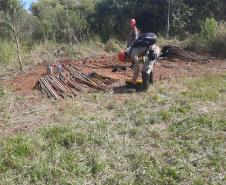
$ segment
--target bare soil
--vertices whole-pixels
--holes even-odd
[[[202,63],[198,61],[192,61],[192,60],[180,57],[171,57],[171,58],[158,61],[154,67],[154,81],[168,80],[177,78],[186,77],[195,77],[209,75],[218,74],[222,74],[226,72],[226,60],[212,60],[206,63]],[[86,58],[82,60],[78,61],[63,61],[59,63],[64,64],[71,63],[69,64],[74,65],[83,72],[87,74],[90,73],[95,72],[102,75],[112,77],[120,80],[115,86],[124,84],[125,79],[131,78],[132,74],[132,71],[129,67],[130,63],[123,64],[119,62],[115,56],[102,56],[95,58]],[[13,86],[16,91],[26,95],[33,95],[33,89],[36,83],[41,76],[46,74],[46,66],[42,65],[38,65],[31,68],[22,74],[18,74],[12,81],[6,82],[8,85]],[[127,67],[125,71],[120,68],[124,66]],[[113,69],[116,69],[116,72],[113,72]]]
[[[41,76],[46,74],[46,64],[31,67],[23,73],[19,74],[12,80],[5,80],[4,84],[15,90],[18,95],[26,95],[26,100],[16,101],[16,96],[13,94],[9,100],[11,106],[7,110],[11,115],[6,124],[0,120],[0,128],[1,132],[6,134],[32,130],[38,128],[42,125],[50,123],[54,120],[57,109],[54,105],[42,98],[39,93],[33,90],[34,87]],[[201,76],[226,73],[226,60],[213,60],[206,63],[202,63],[186,59],[187,58],[171,57],[173,58],[157,61],[154,67],[154,78],[155,82],[165,80],[170,80],[183,77],[197,77]],[[94,72],[103,75],[119,79],[119,81],[113,86],[119,87],[118,92],[121,91],[121,86],[125,84],[125,79],[131,78],[132,74],[132,71],[129,67],[131,63],[120,63],[115,56],[100,56],[95,58],[88,58],[78,61],[63,61],[60,63],[74,65],[86,74]],[[127,97],[121,95],[117,95],[118,99]],[[126,68],[126,70],[122,70],[121,66]],[[112,71],[116,68],[116,72]],[[126,91],[124,87],[122,91]]]

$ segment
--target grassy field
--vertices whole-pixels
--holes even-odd
[[[211,76],[207,78],[199,78],[183,79],[155,84],[148,93],[126,93],[117,94],[110,92],[83,95],[75,100],[68,99],[61,102],[55,102],[45,99],[36,106],[28,106],[29,114],[34,114],[33,119],[45,113],[37,111],[37,107],[51,105],[55,112],[46,125],[35,129],[15,134],[11,133],[0,135],[0,184],[6,185],[15,184],[71,184],[140,185],[154,184],[158,185],[171,184],[191,184],[195,185],[210,184],[226,184],[226,80],[226,76]],[[13,93],[4,88],[0,88],[0,123],[10,125],[11,115],[14,110],[8,108],[15,105],[10,100]],[[13,102],[27,102],[27,97],[20,96],[14,94],[15,98]]]

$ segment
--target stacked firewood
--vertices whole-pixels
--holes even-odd
[[[103,90],[107,90],[109,86],[110,86],[119,80],[117,79],[116,79],[100,75],[96,73],[92,73],[87,75],[78,70],[75,66],[65,65],[63,66],[63,70],[61,73],[57,74],[52,74],[46,75],[40,78],[36,84],[35,88],[41,91],[46,94],[49,98],[53,98],[57,100],[60,99],[67,97],[73,97],[79,94],[80,93],[84,93],[94,91]]]

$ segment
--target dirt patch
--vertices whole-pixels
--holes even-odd
[[[39,78],[46,74],[46,65],[38,65],[29,69],[25,72],[16,76],[13,80],[3,82],[6,84],[16,90],[16,93],[12,93],[6,105],[6,117],[2,123],[0,118],[0,131],[5,134],[14,133],[25,131],[29,131],[50,123],[56,118],[55,114],[59,111],[51,100],[47,100],[32,90]],[[215,60],[205,63],[201,63],[196,61],[192,61],[185,58],[176,57],[168,59],[157,61],[154,67],[154,81],[169,80],[184,77],[194,77],[217,74],[222,74],[226,73],[226,60]],[[76,67],[86,74],[95,72],[102,75],[118,79],[118,81],[113,85],[119,88],[113,92],[118,93],[117,99],[124,99],[130,97],[121,95],[131,91],[121,87],[124,83],[125,79],[132,77],[132,71],[129,67],[131,63],[123,64],[118,62],[116,56],[101,56],[103,57],[92,58],[88,58],[78,61],[62,61],[61,64],[69,64]],[[26,98],[18,96],[18,94],[26,95]]]
[[[222,60],[213,60],[206,63],[203,63],[195,61],[188,60],[184,58],[180,58],[176,57],[178,58],[172,58],[167,60],[163,60],[157,63],[156,64],[154,71],[155,77],[154,77],[157,81],[161,80],[177,78],[186,77],[195,77],[204,76],[208,75],[221,74],[225,73],[226,69],[226,61]]]
[[[33,88],[40,77],[46,73],[46,69],[45,66],[40,65],[36,65],[38,66],[31,67],[25,72],[17,75],[13,80],[8,83],[6,84],[8,84],[12,87],[17,91],[22,93],[26,95],[32,95],[33,93]]]
[[[226,72],[226,60],[213,60],[206,63],[202,63],[197,61],[193,61],[182,57],[171,57],[173,58],[161,60],[156,63],[154,67],[154,80],[157,81],[177,78],[186,77],[195,77],[216,74],[222,74]],[[84,73],[88,74],[89,73],[95,72],[99,74],[118,79],[119,80],[115,85],[115,86],[124,84],[124,80],[132,77],[132,71],[129,67],[130,63],[125,64],[119,63],[115,56],[102,56],[95,58],[86,58],[82,60],[78,61],[62,61],[61,64],[68,64],[76,66],[80,70]],[[13,86],[15,90],[26,95],[33,95],[33,88],[38,80],[41,76],[46,74],[46,66],[38,65],[31,68],[24,73],[16,76],[14,80],[7,83]],[[123,65],[127,70],[122,70]]]

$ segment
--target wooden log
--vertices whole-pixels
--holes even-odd
[[[53,96],[51,97],[57,98],[57,94],[55,92],[53,88],[52,90],[52,87],[49,83],[45,78],[46,77],[42,78],[42,82],[51,94]]]
[[[44,92],[45,90],[49,98],[50,97],[54,97],[52,98],[57,99],[54,94],[50,89],[44,80],[44,77],[41,79],[40,80],[43,86]]]
[[[78,84],[76,84],[76,83],[69,75],[68,77],[64,75],[64,77],[66,80],[65,84],[66,83],[72,84],[70,85],[75,89],[80,92],[84,92],[85,91],[81,88],[80,88]]]
[[[66,93],[66,92],[59,87],[58,84],[53,81],[52,81],[49,79],[48,78],[49,82],[54,89],[56,93],[62,97],[63,99],[65,97]]]
[[[46,93],[49,98],[53,97],[49,91],[47,87],[46,89],[46,87],[40,80],[40,83],[42,90],[43,93]]]
[[[73,75],[68,72],[66,73],[65,73],[64,77],[66,78],[67,76],[68,80],[69,80],[75,85],[73,86],[77,86],[75,87],[79,89],[79,90],[84,92],[84,88],[83,90],[80,86],[79,88],[79,84],[82,84],[80,83],[79,83],[75,80]]]
[[[68,88],[65,84],[64,86],[63,81],[58,80],[55,76],[50,76],[55,84],[56,84],[65,95],[71,97],[73,96],[73,93],[70,88]]]
[[[59,98],[60,100],[60,97],[55,91],[52,87],[50,83],[47,81],[45,77],[41,79],[43,80],[42,81],[44,84],[48,89],[54,98],[58,100]]]
[[[95,86],[96,85],[98,85],[94,83],[96,82],[94,82],[85,74],[79,71],[79,69],[74,66],[75,67],[73,67],[75,72],[79,75],[80,75],[80,77],[84,79],[88,82],[89,82]]]
[[[207,58],[196,54],[192,52],[187,51],[174,46],[173,46],[169,49],[173,49],[175,52],[174,54],[184,57],[194,60],[195,60],[199,62],[204,63],[209,62],[209,58],[208,60]]]
[[[55,89],[57,93],[63,96],[62,92],[63,93],[65,94],[68,92],[66,90],[62,88],[60,84],[59,84],[49,77],[47,77],[47,78],[49,82]]]
[[[56,83],[67,93],[69,93],[71,90],[61,82],[64,82],[59,80],[54,76],[50,76],[55,82]]]

